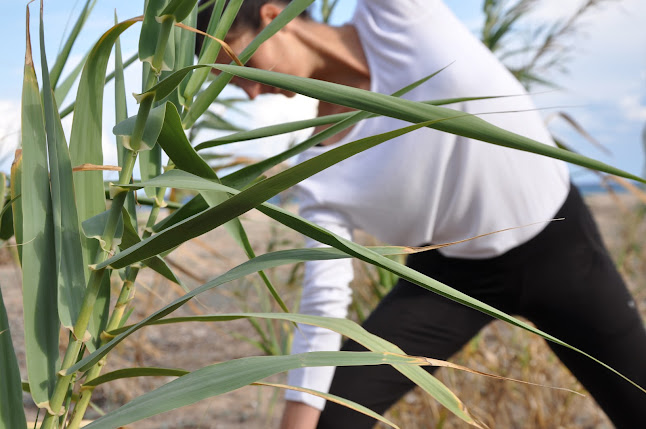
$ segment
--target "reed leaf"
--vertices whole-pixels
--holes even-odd
[[[0,181],[3,181],[4,185],[0,185],[0,188],[4,188],[0,192],[1,197],[0,206],[0,240],[4,241],[8,240],[14,235],[13,226],[13,212],[12,208],[13,202],[11,198],[11,190],[7,186],[7,177],[5,173],[0,173]]]
[[[231,188],[223,187],[219,189],[230,189],[230,193],[237,194],[217,206],[204,211],[197,215],[178,223],[151,237],[139,244],[111,258],[98,266],[99,269],[108,266],[115,268],[121,268],[130,264],[170,249],[183,242],[207,232],[240,215],[258,206],[280,192],[340,161],[360,152],[396,137],[423,127],[428,123],[422,123],[397,130],[370,137],[338,147],[286,170],[272,177],[250,187],[241,192]],[[175,157],[177,160],[184,159],[190,165],[199,163],[199,155],[185,151],[178,151]],[[176,127],[169,126],[168,136],[172,136],[171,131],[178,137],[182,131],[177,131]],[[170,186],[181,187],[180,181]],[[176,176],[180,173],[171,173]],[[169,137],[169,141],[175,140]]]
[[[0,379],[2,379],[2,383],[0,383],[0,429],[26,428],[26,418],[23,410],[21,381],[19,368],[12,342],[7,314],[1,291],[0,289]]]
[[[190,31],[186,31],[179,27],[175,27],[175,47],[176,51],[175,55],[176,59],[176,69],[180,69],[193,64],[195,55],[196,35]],[[183,79],[176,93],[179,104],[176,104],[177,108],[179,109],[186,104],[184,96],[185,89],[188,85],[190,77]],[[185,19],[180,22],[185,25],[193,28],[197,27],[197,7],[194,7],[192,11]]]
[[[42,95],[43,99],[51,186],[51,196],[54,224],[54,237],[58,292],[58,312],[61,324],[67,329],[72,330],[79,314],[85,290],[86,281],[84,267],[78,263],[83,257],[78,216],[76,206],[72,167],[69,151],[60,118],[58,114],[58,109],[50,81],[46,55],[42,0],[41,1],[40,32],[41,73],[43,81]]]
[[[93,388],[97,386],[114,380],[146,376],[167,377],[180,377],[191,372],[182,369],[151,367],[138,367],[136,368],[126,368],[114,371],[103,375],[83,384],[85,388]],[[331,394],[294,386],[270,383],[256,382],[251,385],[272,387],[297,390],[321,397],[329,401],[335,402],[374,418],[387,424],[394,428],[399,427],[382,416],[363,406],[352,401]]]
[[[275,72],[231,65],[212,65],[217,69],[240,77],[312,97],[324,101],[399,119],[410,122],[419,123],[424,121],[435,120],[429,127],[454,134],[506,147],[535,153],[644,183],[646,179],[631,174],[596,160],[535,141],[492,125],[475,116],[442,107],[430,105],[327,82],[287,75]]]
[[[23,168],[22,155],[22,150],[16,150],[15,157],[11,167],[11,181],[10,186],[12,205],[11,209],[12,213],[13,232],[15,237],[19,262],[22,264],[23,224],[23,217],[22,202],[20,199],[22,195],[22,172]]]
[[[74,26],[60,53],[58,54],[54,65],[51,71],[51,82],[52,88],[57,88],[59,79],[70,54],[72,48],[93,8],[96,4],[96,0],[87,0],[79,16],[76,21]],[[62,98],[57,100],[60,100],[58,101],[62,102]]]
[[[54,228],[48,171],[47,144],[45,130],[45,123],[38,84],[33,63],[29,30],[29,10],[27,9],[26,53],[22,97],[22,109],[21,132],[23,152],[23,162],[21,190],[22,220],[22,231],[25,242],[22,247],[23,298],[26,360],[32,397],[37,405],[42,408],[49,408],[49,396],[53,391],[58,365],[58,347],[59,319],[57,307],[57,292],[54,286],[57,278],[54,239]]]
[[[149,367],[138,367],[134,368],[125,368],[113,371],[102,375],[90,381],[83,383],[83,388],[93,388],[106,383],[117,380],[130,378],[155,376],[158,377],[180,377],[190,373],[190,371],[173,368]]]
[[[258,356],[242,358],[208,366],[189,373],[151,392],[144,394],[118,409],[105,415],[85,427],[90,429],[112,428],[135,422],[157,414],[191,404],[203,399],[229,392],[275,374],[304,366],[328,366],[333,362],[338,366],[391,364],[395,366],[418,365],[420,360],[412,357],[388,353],[344,352],[312,352],[287,356]],[[474,421],[463,411],[466,421],[470,423]]]
[[[303,151],[320,143],[342,131],[349,128],[360,121],[368,118],[372,116],[369,112],[361,111],[357,112],[352,112],[349,116],[338,123],[330,127],[281,153],[268,158],[259,162],[243,168],[228,175],[223,181],[224,184],[240,189],[246,186],[263,173],[274,166]],[[408,85],[393,93],[393,96],[398,97],[402,96],[426,82],[444,70],[445,67]]]
[[[308,119],[289,122],[252,129],[229,134],[214,139],[203,141],[195,146],[196,151],[218,146],[225,144],[245,141],[290,133],[304,129],[325,125],[338,123],[352,116],[357,114],[357,112],[347,112],[343,113],[322,116]],[[465,97],[425,101],[424,103],[438,106],[471,101],[509,97],[507,96],[488,96],[484,97]],[[369,118],[380,116],[376,114],[371,114]],[[396,93],[392,95],[398,96]]]
[[[75,106],[76,102],[74,101],[66,107],[60,111],[61,118],[65,118],[68,115],[74,111]],[[138,58],[136,53],[130,57],[123,63],[123,67],[126,68],[136,61]],[[113,80],[115,76],[115,72],[114,71],[106,76],[105,82],[106,84],[112,80]],[[85,58],[80,65],[82,69],[83,68],[87,59],[87,54]],[[62,101],[59,97],[57,100]],[[62,85],[58,87],[60,87],[64,84],[60,84]]]
[[[5,173],[0,173],[0,232],[2,229],[2,223],[5,212],[7,208],[10,208],[10,201],[7,200],[8,193],[7,182],[7,177]]]
[[[99,165],[103,165],[102,136],[103,91],[108,60],[112,47],[121,33],[137,22],[137,19],[130,19],[116,25],[107,31],[93,48],[89,55],[82,73],[77,94],[75,110],[69,146],[70,154],[73,166],[89,163]],[[101,171],[74,172],[74,179],[78,216],[81,222],[106,210],[106,204],[103,189],[103,176]],[[93,260],[98,247],[95,242],[82,239],[85,267]]]
[[[61,104],[67,96],[72,88],[76,80],[79,76],[85,64],[86,59],[89,54],[89,51],[84,57],[58,86],[54,89],[54,97],[57,101],[57,104]]]

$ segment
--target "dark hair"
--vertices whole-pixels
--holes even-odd
[[[259,29],[261,24],[260,19],[260,8],[267,3],[275,3],[283,5],[288,5],[291,0],[243,0],[238,13],[229,31],[232,32],[242,29],[251,29],[255,31]],[[206,33],[212,15],[215,2],[209,0],[199,0],[199,6],[210,1],[210,5],[198,14],[197,28]],[[204,40],[204,35],[196,34],[196,40],[195,53],[199,56]],[[306,10],[299,16],[303,18],[309,18],[309,12]],[[228,6],[230,0],[225,0],[224,9]]]

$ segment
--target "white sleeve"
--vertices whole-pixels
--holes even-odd
[[[355,19],[357,14],[369,14],[381,28],[393,28],[400,26],[408,25],[411,18],[415,19],[421,15],[427,13],[429,9],[433,9],[440,0],[359,0],[355,12]]]
[[[351,291],[349,284],[353,277],[352,260],[348,258],[335,260],[319,261],[310,261],[305,264],[305,273],[299,313],[321,316],[344,318],[347,314],[347,309],[351,301]],[[340,349],[341,336],[335,332],[314,326],[298,324],[299,329],[295,330],[291,350],[293,354],[315,351],[335,351]],[[328,391],[334,372],[334,367],[307,367],[293,370],[288,373],[288,384],[325,392]],[[321,226],[348,240],[352,238],[351,227],[340,218],[335,223],[326,215],[327,221],[317,221],[307,216]],[[318,409],[322,410],[325,403],[324,399],[306,393],[290,390],[286,390],[286,400],[302,402]],[[307,247],[318,247],[323,245],[309,238],[305,241]]]

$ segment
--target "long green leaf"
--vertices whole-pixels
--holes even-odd
[[[176,59],[176,69],[180,69],[193,64],[194,63],[196,39],[196,34],[190,31],[187,31],[182,28],[175,27],[175,47],[176,51],[175,55]],[[182,105],[185,105],[184,93],[190,78],[185,78],[180,85],[176,93],[179,104],[177,104],[177,108],[180,109]],[[195,6],[192,11],[182,22],[182,24],[193,28],[197,27],[197,18],[198,10]]]
[[[212,67],[231,74],[312,97],[320,100],[411,122],[416,123],[432,120],[437,120],[430,127],[439,130],[507,147],[539,154],[562,160],[585,167],[631,179],[646,184],[646,180],[596,160],[535,141],[531,139],[502,129],[474,116],[450,109],[407,100],[323,81],[292,76],[274,72],[237,66],[216,64]]]
[[[107,373],[88,382],[84,383],[84,388],[93,387],[112,381],[120,379],[147,376],[167,377],[171,376],[180,377],[190,373],[191,372],[182,369],[149,367],[138,367],[136,368],[126,368]],[[395,428],[399,427],[382,416],[363,406],[352,401],[331,394],[294,386],[269,383],[258,382],[253,385],[274,387],[297,390],[312,394],[345,406],[372,417],[377,420],[381,421]]]
[[[198,193],[198,194],[180,207],[170,215],[159,222],[152,228],[154,233],[160,232],[160,231],[178,223],[192,216],[209,208],[209,206],[204,199],[202,195]]]
[[[0,240],[5,241],[9,240],[14,234],[13,215],[13,200],[8,200],[0,213]]]
[[[191,404],[203,399],[229,392],[275,374],[304,366],[329,366],[332,362],[338,366],[348,366],[390,364],[396,366],[419,365],[421,361],[416,358],[388,353],[350,352],[314,352],[287,356],[257,356],[238,359],[208,366],[189,373],[151,392],[144,394],[118,409],[100,418],[86,427],[88,429],[112,428],[135,422],[157,414]],[[468,415],[462,414],[466,421],[472,422]]]
[[[43,83],[43,99],[51,184],[51,196],[54,222],[55,252],[58,290],[58,312],[61,324],[68,329],[72,330],[81,308],[86,282],[84,267],[78,262],[83,258],[78,216],[76,206],[72,167],[68,148],[50,81],[45,50],[45,35],[41,0],[40,35],[41,67]]]
[[[137,367],[135,368],[124,368],[107,373],[100,376],[83,384],[83,388],[94,387],[120,379],[140,377],[158,376],[159,377],[180,377],[191,372],[182,369],[153,367]]]
[[[20,263],[22,264],[23,224],[22,205],[21,197],[22,189],[22,150],[17,150],[16,155],[11,167],[11,181],[12,215],[14,234],[17,246],[18,255]]]
[[[218,146],[225,144],[245,141],[267,137],[285,134],[322,125],[334,124],[342,121],[356,114],[358,112],[347,112],[313,118],[289,122],[257,128],[250,130],[241,131],[202,142],[195,146],[196,151]],[[464,97],[426,101],[423,103],[439,106],[463,102],[508,97],[510,96],[486,96],[484,97]],[[376,114],[371,114],[370,117],[381,116]],[[392,95],[398,96],[396,93]]]
[[[11,205],[7,199],[8,194],[7,181],[7,177],[5,173],[0,172],[0,232],[2,229],[2,222],[4,213],[6,208]]]
[[[333,124],[342,121],[357,112],[347,112],[338,114],[328,115],[320,117],[290,122],[231,133],[214,139],[202,142],[195,146],[195,150],[198,151],[230,143],[234,143],[285,134],[300,130],[324,125]]]
[[[319,118],[265,127],[233,134],[200,144],[195,147],[195,151],[208,147],[217,142],[235,142],[280,134],[314,126],[338,121],[338,128],[332,127],[292,147],[281,153],[236,171],[222,178],[222,184],[239,189],[245,186],[270,168],[292,157],[317,144],[337,132],[350,126],[358,121],[360,117],[356,111],[341,114],[331,115]],[[197,195],[178,210],[158,223],[153,229],[156,233],[208,208],[208,205],[201,196]],[[436,105],[450,104],[459,102],[493,98],[501,98],[501,96],[489,96],[485,97],[441,99],[427,102]],[[394,94],[401,95],[408,87]]]
[[[209,66],[241,77],[302,94],[325,101],[357,109],[366,112],[392,117],[414,123],[430,121],[429,127],[454,134],[502,146],[539,154],[644,183],[646,179],[642,178],[588,157],[535,141],[529,138],[502,129],[470,114],[421,102],[417,102],[323,81],[298,77],[269,71],[230,65],[213,64]],[[189,71],[205,66],[196,65],[178,71],[148,91],[155,94],[156,99],[163,98],[168,92],[172,91]],[[191,125],[184,118],[183,126]]]
[[[57,104],[62,104],[69,92],[73,88],[74,83],[79,76],[85,64],[85,62],[89,54],[89,51],[84,57],[75,67],[69,74],[62,83],[55,88],[54,92],[54,96],[57,101]]]
[[[96,3],[96,0],[87,0],[68,38],[61,51],[58,55],[55,63],[51,71],[51,77],[52,87],[55,88],[58,86],[58,81],[74,44],[82,28]]]
[[[89,55],[81,77],[76,99],[76,104],[69,149],[73,167],[85,163],[103,165],[102,134],[103,90],[107,65],[112,47],[120,34],[138,21],[131,19],[118,24],[108,30],[94,47]],[[74,180],[79,220],[82,221],[102,212],[106,209],[102,172],[98,171],[74,172]],[[96,242],[83,239],[84,259],[86,267],[93,259],[97,249]]]
[[[49,396],[53,391],[58,365],[58,346],[59,318],[57,308],[56,277],[56,259],[54,241],[54,231],[49,183],[45,124],[37,80],[33,64],[29,31],[29,12],[27,8],[27,38],[22,100],[22,115],[21,124],[23,155],[22,196],[21,200],[23,219],[22,229],[25,243],[22,247],[23,299],[26,358],[32,397],[39,407],[48,407]]]
[[[0,384],[0,429],[26,428],[26,422],[25,415],[23,410],[21,380],[18,362],[14,350],[10,334],[8,318],[1,291],[0,292],[0,378],[2,381]]]
[[[646,393],[645,389],[639,386],[609,366],[590,355],[538,329],[491,306],[469,296],[371,250],[336,235],[281,208],[267,203],[262,203],[257,209],[279,222],[317,241],[334,247],[349,255],[387,270],[410,282],[450,299],[538,335],[547,340],[571,349],[588,357],[626,380]],[[177,188],[186,187],[193,189],[223,189],[235,196],[220,205],[207,211],[210,219],[218,217],[214,213],[223,209],[235,212],[236,208],[227,206],[238,197],[247,194],[248,198],[241,205],[247,204],[254,198],[248,194],[256,188],[276,186],[273,181],[281,182],[281,175],[290,175],[288,170],[241,192],[191,175],[185,172],[173,171],[159,177],[153,182],[165,183],[172,182]],[[362,145],[370,147],[376,144],[373,137],[341,146],[291,168],[301,170],[305,174],[313,174],[316,165],[338,161],[338,158],[346,158],[356,153]],[[117,267],[123,263],[117,255],[98,267],[104,267],[116,262]],[[188,224],[203,216],[199,214],[182,223]],[[165,231],[170,231],[182,225],[181,223]],[[410,126],[402,130],[412,130],[417,126]],[[156,236],[165,236],[164,231]],[[423,127],[426,123],[416,125]]]

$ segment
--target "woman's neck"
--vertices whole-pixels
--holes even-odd
[[[334,27],[308,20],[308,25],[302,26],[298,36],[301,41],[308,49],[312,57],[311,77],[318,79],[364,89],[368,89],[370,85],[370,70],[357,32],[354,26],[350,25],[339,27]]]
[[[347,25],[340,27],[334,27],[308,20],[305,25],[299,27],[297,36],[305,50],[310,57],[310,70],[309,77],[361,89],[370,89],[370,69],[360,39],[355,27],[351,25]],[[350,111],[354,109],[321,101],[318,108],[318,116],[322,116]],[[349,128],[320,143],[323,145],[335,144],[348,134],[351,128]],[[331,125],[315,127],[315,133],[322,131]]]

